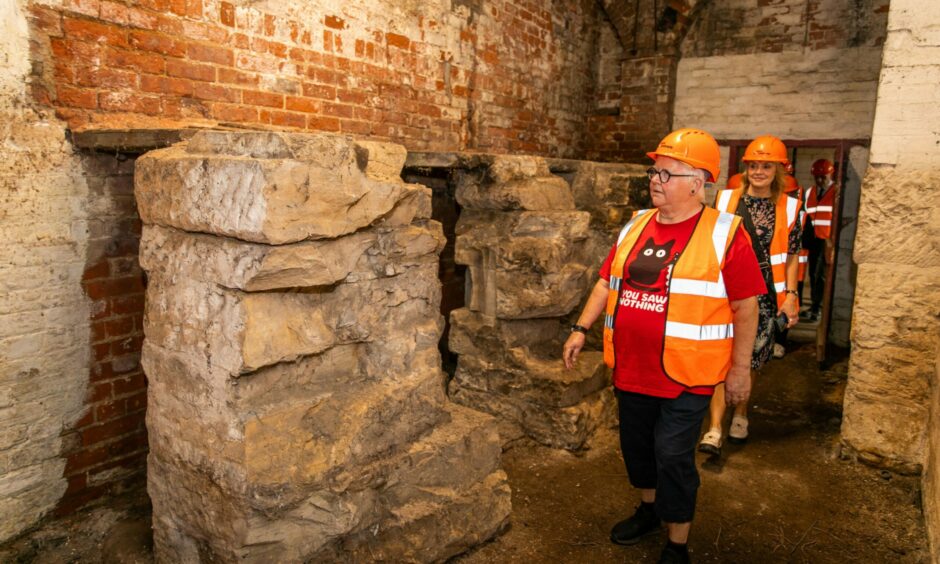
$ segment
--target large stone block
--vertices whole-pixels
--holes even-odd
[[[568,407],[581,402],[583,398],[608,387],[610,383],[609,371],[603,361],[602,353],[594,351],[582,351],[575,368],[569,370],[565,368],[559,356],[553,359],[537,358],[524,349],[515,349],[509,352],[507,361],[491,360],[487,357],[465,355],[460,357],[458,367],[451,384],[478,391],[508,396],[534,406],[547,408]]]
[[[569,211],[574,210],[574,200],[567,182],[551,173],[545,160],[541,157],[497,155],[478,155],[464,158],[464,167],[457,170],[457,186],[455,195],[459,204],[465,208],[476,210],[492,210]]]
[[[152,274],[181,274],[193,279],[251,292],[277,289],[328,286],[348,280],[390,276],[409,267],[424,264],[436,264],[445,241],[440,223],[433,221],[423,221],[412,225],[363,231],[335,239],[304,242],[277,246],[247,243],[224,237],[184,232],[176,229],[150,225],[144,227],[141,243],[141,265]]]
[[[936,188],[940,183],[940,172],[925,169],[904,171],[891,167],[870,166],[866,175],[862,191],[854,253],[854,258],[857,263],[901,264],[925,268],[940,267],[940,192]]]
[[[495,361],[509,360],[509,351],[522,348],[545,357],[557,356],[560,352],[562,344],[568,333],[568,327],[562,325],[558,318],[511,320],[499,319],[465,308],[460,308],[450,312],[449,350],[457,354],[479,357],[486,357]]]
[[[610,234],[611,244],[619,231],[630,218],[634,210],[650,207],[651,203],[649,197],[649,179],[645,172],[647,167],[635,165],[585,162],[578,162],[572,178],[571,187],[577,209],[591,213],[591,228]]]
[[[178,228],[183,230],[224,235],[248,241],[276,244],[335,237],[351,233],[388,217],[398,224],[411,222],[397,207],[400,202],[416,214],[430,212],[428,195],[422,204],[414,193],[428,193],[426,188],[406,185],[392,171],[401,167],[407,154],[400,145],[356,141],[339,135],[319,134],[212,132],[198,132],[188,141],[143,155],[136,163],[135,193],[142,222]]]
[[[259,507],[262,503],[283,503],[317,486],[335,481],[335,475],[406,446],[444,419],[444,395],[439,367],[428,362],[436,355],[425,355],[413,372],[376,379],[362,372],[357,365],[339,367],[338,362],[353,360],[363,347],[344,347],[325,353],[321,363],[308,362],[299,367],[281,369],[304,381],[306,386],[292,385],[290,397],[276,389],[266,394],[240,392],[244,379],[212,383],[203,372],[194,370],[186,357],[149,345],[145,351],[145,368],[151,376],[147,417],[151,451],[217,477],[229,487],[251,497]]]
[[[883,465],[914,471],[922,464],[929,400],[930,381],[940,333],[936,320],[940,313],[940,269],[866,263],[859,265],[852,332],[853,347],[843,410],[842,436],[844,441],[862,457]]]
[[[516,319],[564,316],[578,304],[587,286],[587,267],[576,260],[579,255],[578,245],[588,237],[589,215],[584,212],[481,212],[467,210],[462,214],[456,229],[457,237],[455,253],[455,262],[469,266],[470,278],[469,309],[504,319]]]
[[[452,383],[468,389],[510,396],[524,402],[549,408],[571,406],[581,402],[584,398],[608,386],[610,382],[609,372],[603,361],[602,352],[584,351],[574,369],[567,370],[561,361],[562,333],[558,319],[507,321],[493,319],[462,308],[451,313],[450,349],[460,355],[458,368]]]
[[[582,399],[578,404],[566,407],[550,407],[530,402],[515,396],[476,390],[462,386],[455,380],[449,384],[448,395],[453,402],[499,417],[501,438],[505,444],[524,437],[528,437],[544,445],[572,450],[582,449],[596,430],[616,423],[616,401],[610,388],[602,389]]]
[[[200,355],[207,362],[236,374],[251,372],[262,367],[319,353],[336,344],[384,339],[396,326],[404,329],[423,326],[426,320],[434,320],[439,325],[440,284],[436,277],[437,264],[428,263],[404,270],[394,276],[338,285],[325,291],[248,293],[180,276],[172,278],[152,276],[148,288],[144,330],[148,341],[169,350]]]
[[[497,468],[500,444],[492,418],[453,405],[448,410],[448,420],[405,450],[369,463],[347,467],[345,472],[366,478],[336,481],[297,500],[281,499],[281,503],[258,504],[255,497],[231,490],[225,482],[214,479],[212,474],[167,464],[159,451],[151,454],[151,466],[158,471],[148,475],[148,487],[163,524],[155,527],[157,558],[166,561],[196,561],[211,555],[217,560],[250,562],[355,561],[364,554],[385,554],[390,561],[435,561],[462,552],[496,533],[504,525],[509,513],[509,492],[505,474]],[[193,491],[203,492],[204,505],[190,495]],[[203,558],[190,558],[200,553]]]

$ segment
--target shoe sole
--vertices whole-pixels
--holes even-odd
[[[698,451],[704,453],[716,456],[720,456],[721,452],[721,447],[716,447],[712,445],[702,444],[698,446]]]
[[[727,440],[733,444],[739,445],[744,444],[748,441],[747,437],[742,438],[738,438],[729,436]]]
[[[618,545],[623,546],[632,546],[640,542],[644,538],[657,533],[661,533],[665,528],[661,526],[657,528],[649,531],[638,536],[624,541],[620,541],[616,540],[612,537],[610,537],[611,542]]]

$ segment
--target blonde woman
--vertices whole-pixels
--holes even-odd
[[[771,357],[775,340],[775,332],[784,330],[798,323],[798,257],[801,241],[801,227],[798,219],[801,203],[799,196],[786,192],[786,165],[788,158],[786,147],[780,139],[772,136],[760,136],[748,145],[743,159],[746,165],[740,189],[719,191],[715,201],[718,210],[739,215],[750,237],[767,286],[767,292],[758,297],[759,312],[758,329],[751,361],[751,380]],[[722,444],[722,424],[726,406],[724,390],[719,384],[710,404],[710,428],[699,444],[699,451],[719,455]],[[747,403],[736,404],[727,439],[734,443],[744,443],[748,436]]]

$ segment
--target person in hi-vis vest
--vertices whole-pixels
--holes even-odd
[[[748,146],[743,159],[746,166],[740,189],[719,191],[716,197],[716,209],[740,216],[754,247],[754,251],[761,267],[764,289],[758,298],[759,314],[756,339],[750,365],[752,378],[771,358],[777,332],[793,326],[798,322],[799,304],[797,294],[798,255],[801,244],[801,228],[799,220],[801,201],[798,192],[787,192],[785,165],[788,161],[787,150],[782,141],[772,136],[766,135],[755,138]],[[722,446],[723,424],[726,404],[722,396],[723,391],[720,386],[716,390],[711,403],[709,430],[705,433],[699,445],[700,451],[719,456]],[[747,402],[736,404],[727,437],[731,442],[742,443],[748,439]],[[774,320],[785,313],[785,325],[777,328]]]
[[[569,369],[575,364],[589,327],[604,313],[603,345],[605,362],[612,368],[614,389],[618,403],[621,448],[630,483],[639,490],[641,501],[633,516],[616,523],[610,533],[611,542],[629,546],[667,525],[668,539],[661,556],[663,562],[688,562],[687,542],[700,481],[695,464],[695,443],[714,388],[725,381],[728,402],[746,402],[750,392],[749,372],[758,312],[756,295],[766,291],[754,252],[739,217],[703,205],[700,193],[719,176],[720,155],[717,143],[709,134],[697,129],[680,129],[666,136],[655,151],[648,154],[656,163],[647,170],[654,209],[637,211],[621,231],[599,273],[599,278],[563,348],[564,363]]]
[[[811,172],[815,183],[806,191],[805,202],[807,225],[803,237],[803,244],[809,251],[809,271],[811,294],[811,305],[805,317],[810,321],[818,321],[825,285],[826,265],[831,263],[834,255],[834,245],[832,223],[834,208],[838,187],[833,180],[835,169],[833,163],[826,159],[819,159],[812,164]]]

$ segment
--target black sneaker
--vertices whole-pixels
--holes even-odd
[[[660,557],[659,564],[690,564],[690,558],[687,551],[680,552],[667,543],[663,549]]]
[[[644,537],[662,530],[662,524],[652,507],[641,503],[637,508],[633,516],[616,524],[612,529],[610,535],[611,542],[616,544],[629,546],[637,543]]]

